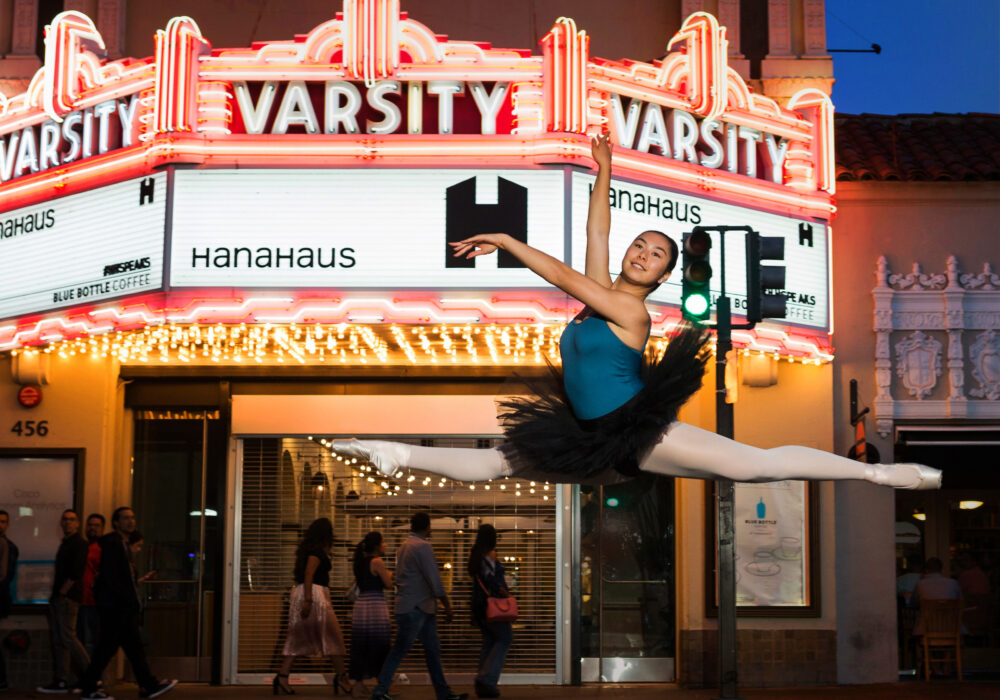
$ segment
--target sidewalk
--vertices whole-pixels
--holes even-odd
[[[860,686],[748,689],[740,691],[742,700],[863,700],[878,698],[882,700],[987,700],[1000,699],[1000,682],[962,682],[942,680],[928,683],[914,682]],[[564,686],[505,686],[501,688],[504,700],[710,700],[718,696],[716,690],[684,690],[669,684],[643,684]],[[269,686],[212,686],[193,684],[183,684],[163,697],[171,700],[230,699],[248,700],[274,697]],[[404,686],[392,697],[397,700],[435,700],[430,686]],[[295,685],[296,698],[333,698],[330,687]],[[69,699],[80,697],[73,695],[52,696],[10,690],[0,693],[1,700],[61,697]],[[120,684],[110,690],[117,700],[132,700],[138,697],[137,686],[129,684]],[[454,687],[456,692],[468,692],[470,688]],[[470,692],[470,700],[476,696]]]

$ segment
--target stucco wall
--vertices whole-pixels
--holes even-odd
[[[17,401],[18,385],[13,381],[10,354],[0,355],[0,446],[12,449],[85,449],[85,469],[81,509],[86,512],[99,511],[108,516],[113,508],[124,503],[130,488],[130,479],[123,467],[127,459],[126,452],[131,446],[125,445],[126,429],[121,410],[122,403],[116,363],[112,360],[78,356],[63,358],[52,356],[47,386],[42,386],[43,401],[32,409],[23,408]],[[20,436],[9,431],[16,421],[48,421],[48,435]]]
[[[1000,263],[1000,223],[1000,183],[952,183],[838,182],[838,215],[833,225],[833,275],[836,360],[833,367],[834,427],[836,452],[844,455],[855,439],[849,420],[849,380],[858,380],[860,406],[870,406],[875,395],[873,309],[876,261],[883,254],[894,272],[908,272],[917,261],[926,272],[943,272],[948,255],[955,255],[963,272],[980,271],[984,262]],[[838,601],[838,680],[842,683],[888,682],[897,678],[894,536],[895,507],[893,490],[846,481],[836,486]],[[893,461],[892,438],[877,435],[873,420],[869,419],[867,438],[879,450],[882,461]]]

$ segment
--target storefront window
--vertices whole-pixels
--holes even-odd
[[[580,487],[581,522],[581,655],[586,658],[674,657],[675,648],[674,573],[674,480],[643,476],[618,485],[601,487]]]
[[[55,557],[62,539],[59,523],[62,512],[75,507],[79,463],[83,454],[56,454],[57,451],[35,450],[30,453],[4,449],[0,453],[0,509],[7,511],[9,526],[6,536],[20,550],[11,593],[15,604],[46,605],[51,594]]]
[[[555,545],[556,486],[513,479],[467,485],[422,472],[404,472],[392,480],[337,459],[318,437],[305,438],[258,438],[242,440],[241,517],[240,521],[238,674],[273,673],[281,653],[287,621],[288,598],[292,588],[295,549],[304,529],[317,517],[329,517],[334,524],[335,539],[330,597],[350,645],[352,604],[344,597],[353,580],[351,563],[354,547],[368,531],[378,530],[385,539],[389,569],[394,569],[393,555],[408,534],[411,515],[421,510],[432,517],[432,541],[444,584],[456,610],[453,623],[439,622],[444,665],[449,673],[476,673],[481,634],[470,622],[469,603],[472,583],[464,568],[479,524],[491,523],[499,530],[498,556],[506,566],[508,583],[519,603],[520,617],[514,626],[514,641],[503,672],[509,673],[553,674],[556,669],[556,630]],[[491,447],[493,440],[461,439],[404,440],[437,446]],[[409,654],[399,671],[412,679],[427,674],[421,654]],[[329,671],[329,662],[298,661],[292,672]],[[392,592],[387,590],[387,600],[392,610]]]
[[[914,594],[915,588],[927,573],[928,560],[939,559],[945,576],[956,580],[962,596],[963,622],[963,666],[970,672],[993,672],[998,668],[997,657],[1000,647],[1000,609],[997,603],[1000,586],[1000,498],[995,491],[959,489],[947,492],[900,493],[897,497],[896,554],[901,670],[913,670],[917,665],[916,640],[913,634],[919,603]]]

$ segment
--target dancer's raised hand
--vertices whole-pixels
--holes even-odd
[[[611,147],[608,134],[601,134],[603,135],[593,137],[591,142],[593,158],[601,168],[610,168],[611,164]]]
[[[482,255],[490,254],[503,247],[503,240],[506,234],[498,233],[490,233],[476,235],[460,241],[448,243],[455,250],[454,257],[460,257],[464,256],[469,259]]]

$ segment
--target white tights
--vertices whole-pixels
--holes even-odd
[[[866,464],[817,449],[798,446],[785,446],[768,449],[753,447],[680,422],[675,422],[640,465],[643,471],[676,477],[708,479],[724,478],[744,482],[763,482],[789,479],[822,480],[857,479],[893,486],[909,486],[914,480],[914,471]],[[442,448],[393,444],[393,460],[397,466],[413,468],[441,475],[459,481],[483,481],[511,475],[511,467],[498,449]]]

